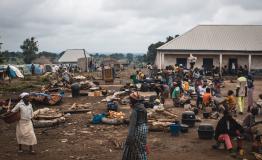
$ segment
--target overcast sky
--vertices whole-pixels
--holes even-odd
[[[0,0],[0,42],[3,42],[2,50],[19,51],[22,43],[27,37],[35,36],[39,43],[39,50],[42,51],[60,52],[67,49],[76,48],[83,48],[90,52],[146,52],[148,46],[152,43],[159,41],[164,41],[167,36],[171,35],[182,34],[193,27],[200,24],[262,24],[262,0]]]

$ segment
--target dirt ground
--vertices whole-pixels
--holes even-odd
[[[38,143],[35,147],[36,155],[31,155],[26,152],[22,153],[17,153],[17,144],[15,136],[15,124],[7,124],[0,120],[0,159],[3,160],[59,160],[105,160],[109,159],[116,160],[120,160],[123,149],[115,146],[113,142],[116,141],[123,142],[127,135],[128,125],[122,125],[115,126],[111,125],[95,125],[91,124],[87,114],[72,114],[67,119],[65,124],[53,128],[41,129],[37,128],[35,131]],[[166,132],[149,132],[148,137],[148,142],[150,149],[149,160],[166,160],[183,159],[202,160],[206,159],[213,160],[219,160],[223,159],[228,160],[234,159],[224,150],[213,150],[210,146],[216,142],[213,140],[200,140],[198,137],[197,128],[199,124],[198,122],[194,128],[190,128],[188,133],[182,134],[176,137],[172,137],[170,133]],[[83,96],[74,100],[68,93],[59,106],[51,106],[54,108],[66,109],[75,102],[80,103],[91,103],[94,108],[94,113],[100,113],[106,110],[105,103],[99,102],[105,97],[93,97]],[[260,80],[255,82],[255,91],[254,98],[257,99],[259,93],[262,93],[262,81]],[[250,143],[245,141],[245,157],[250,160],[255,158],[249,154],[250,150]],[[222,91],[224,95],[227,90],[235,88],[236,83],[231,83],[228,81]],[[128,114],[130,113],[130,108],[126,105],[120,105],[120,110]],[[3,90],[0,99],[2,99],[14,93],[6,93]],[[215,126],[217,121],[208,119],[202,121],[211,123]],[[177,114],[180,116],[183,111],[183,108],[176,108]],[[166,106],[171,105],[171,100],[167,100]],[[236,117],[240,120],[244,117],[243,116]],[[26,150],[29,148],[25,147],[22,149]]]

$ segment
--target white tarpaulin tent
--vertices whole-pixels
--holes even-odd
[[[15,73],[16,76],[20,78],[24,78],[24,76],[18,68],[14,66],[10,65],[9,66],[11,70],[11,72]]]

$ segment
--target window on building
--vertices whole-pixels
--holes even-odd
[[[187,67],[187,58],[177,58],[176,60],[176,64],[180,65],[181,64],[184,66],[182,67]]]
[[[205,69],[206,70],[211,70],[213,66],[213,58],[203,58],[203,66]]]

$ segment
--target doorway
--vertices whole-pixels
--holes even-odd
[[[204,67],[206,71],[211,71],[213,67],[213,58],[203,58],[203,67]]]
[[[185,69],[187,66],[187,58],[177,58],[176,60],[176,64],[180,65],[181,63]]]
[[[229,58],[228,67],[230,73],[235,73],[236,70],[238,66],[237,59],[235,58]]]

